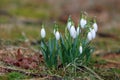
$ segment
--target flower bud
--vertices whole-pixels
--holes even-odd
[[[45,38],[46,34],[44,27],[42,27],[41,32],[41,37],[44,38]]]
[[[80,21],[81,28],[84,28],[87,23],[87,21],[86,20],[82,18]]]
[[[94,24],[93,22],[93,27],[95,31],[96,33],[98,29],[98,26],[96,22]]]
[[[79,49],[80,54],[82,54],[82,46],[80,44]]]
[[[60,38],[60,34],[57,30],[55,34],[56,40],[59,40]]]

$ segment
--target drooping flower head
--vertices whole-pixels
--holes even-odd
[[[98,29],[98,26],[95,18],[93,21],[93,27],[95,31],[96,33]]]
[[[76,33],[77,37],[79,35],[81,31],[80,29],[80,25],[79,23],[77,29]]]
[[[55,21],[53,33],[55,36],[56,30],[57,32],[58,25],[56,23]]]
[[[58,27],[57,30],[55,33],[56,40],[59,40],[60,38],[60,34],[58,30]]]
[[[86,23],[87,25],[86,15],[84,15],[83,12],[81,18],[80,22],[81,28],[85,28]]]
[[[71,16],[69,16],[67,24],[67,28],[70,32],[70,28],[72,24]]]
[[[91,41],[93,37],[92,38],[92,34],[90,30],[87,35],[88,42],[89,41]]]
[[[73,23],[70,29],[70,34],[73,39],[75,39],[77,35],[77,33],[75,29],[74,25]]]
[[[90,31],[92,35],[92,39],[94,39],[96,37],[96,33],[93,27],[91,30],[90,28]]]
[[[44,27],[44,25],[42,25],[41,33],[41,37],[44,38],[45,38],[46,34]]]

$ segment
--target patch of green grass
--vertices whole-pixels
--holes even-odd
[[[114,68],[111,70],[115,73],[120,74],[120,69]]]
[[[14,0],[1,0],[0,3],[0,8],[4,8],[2,9],[8,12],[8,13],[14,16],[18,16],[22,17],[20,16],[27,18],[32,18],[41,19],[45,19],[45,20],[50,18],[51,12],[51,6],[45,1],[39,1],[41,2],[37,1],[30,0],[28,1]]]
[[[24,74],[16,72],[12,72],[7,74],[6,74],[2,76],[0,76],[0,80],[19,80],[27,78],[28,77],[24,75]]]
[[[23,7],[22,8],[18,8],[13,10],[8,11],[13,15],[21,16],[25,17],[30,18],[45,19],[48,19],[50,15],[49,11],[44,9],[35,9],[37,8],[33,9],[32,9],[28,7],[29,8]]]

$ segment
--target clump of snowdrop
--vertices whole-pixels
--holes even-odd
[[[98,26],[95,19],[94,20],[90,18],[89,18],[84,14],[82,14],[81,20],[80,18],[77,28],[72,20],[70,15],[68,19],[67,26],[65,28],[65,32],[62,36],[62,33],[61,35],[58,29],[58,26],[55,22],[54,28],[52,34],[55,36],[51,36],[48,40],[47,42],[46,42],[42,40],[41,43],[41,51],[43,55],[45,62],[46,66],[50,68],[58,68],[60,62],[63,66],[69,65],[68,64],[73,62],[77,59],[80,60],[81,64],[87,63],[93,50],[92,51],[93,47],[90,44],[93,39],[95,39],[97,30],[98,30]],[[44,27],[45,26],[42,26],[41,33],[41,37],[44,38],[45,38],[46,34]]]

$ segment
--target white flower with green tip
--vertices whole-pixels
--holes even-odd
[[[86,19],[82,18],[81,18],[80,22],[81,28],[85,28],[85,26],[87,23]]]
[[[71,24],[72,24],[70,20],[67,24],[68,31],[69,29],[70,31]]]
[[[96,33],[98,29],[98,26],[96,22],[95,23],[94,21],[93,26]]]
[[[41,33],[41,37],[44,38],[45,38],[46,34],[43,24],[42,26]]]
[[[88,32],[87,37],[87,38],[90,42],[92,39],[92,33],[90,32]]]
[[[80,54],[82,54],[83,49],[81,45],[80,44],[79,49]]]
[[[56,40],[59,40],[60,38],[60,32],[59,34],[58,29],[55,33]]]
[[[70,29],[70,34],[73,39],[75,39],[77,35],[75,34],[77,34],[74,26],[72,25]]]
[[[90,31],[92,35],[92,39],[94,39],[96,37],[96,33],[94,29],[90,29],[92,30]]]
[[[79,35],[81,31],[79,25],[77,28],[76,34],[77,32],[77,37]]]

